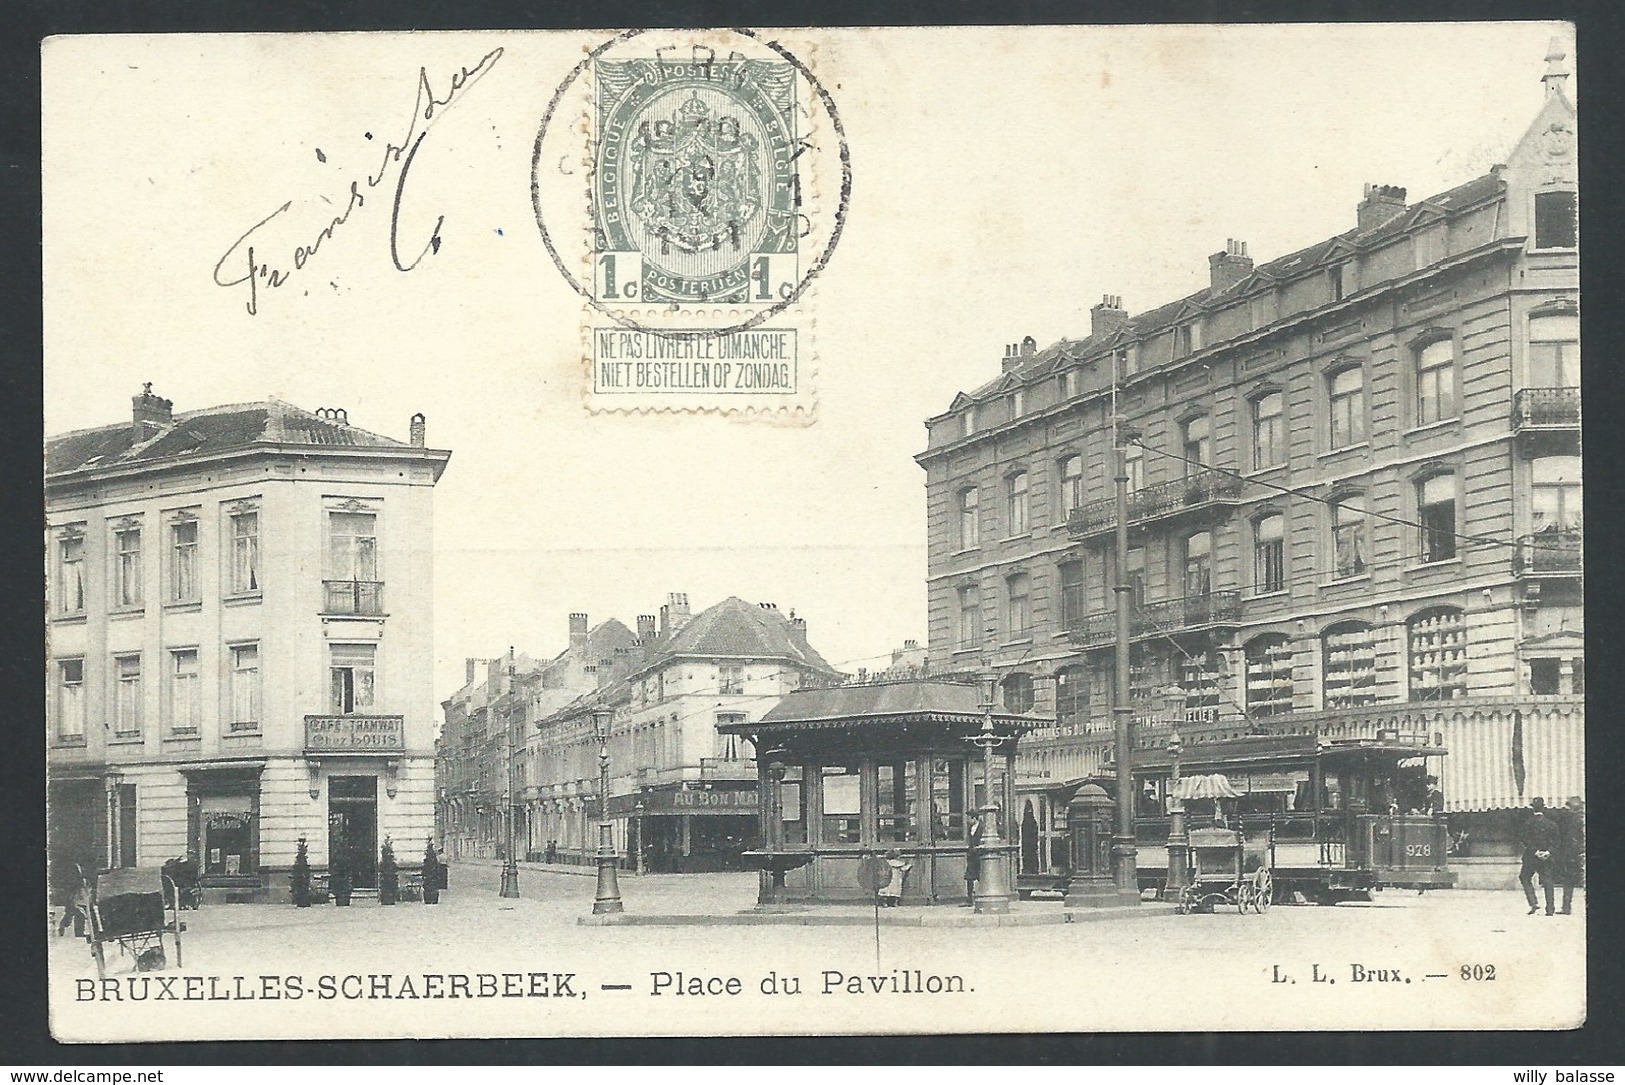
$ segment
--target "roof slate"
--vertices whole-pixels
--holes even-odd
[[[651,661],[674,656],[695,656],[789,658],[826,673],[837,672],[819,653],[793,634],[790,620],[776,609],[751,604],[736,596],[731,596],[694,616],[664,643],[658,646]]]

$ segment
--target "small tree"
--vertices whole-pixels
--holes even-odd
[[[435,847],[431,839],[426,844],[422,867],[423,900],[425,904],[437,904],[440,890],[440,865]]]
[[[305,908],[311,906],[311,873],[309,864],[307,840],[302,836],[298,838],[296,854],[290,875],[290,883],[293,902],[296,907]]]
[[[379,871],[379,905],[393,905],[397,903],[399,886],[397,865],[393,850],[391,838],[386,837],[382,847]]]

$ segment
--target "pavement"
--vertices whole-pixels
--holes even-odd
[[[594,882],[580,873],[521,865],[519,899],[500,898],[498,863],[455,863],[441,904],[296,909],[286,904],[210,906],[184,914],[184,967],[136,975],[132,960],[114,953],[107,981],[99,982],[85,941],[51,937],[52,1025],[59,1038],[79,1040],[790,1033],[1573,1027],[1585,1016],[1585,922],[1583,893],[1575,916],[1528,916],[1519,892],[1381,892],[1371,904],[1272,907],[1267,913],[1178,916],[1154,904],[1093,921],[991,926],[928,926],[930,917],[969,917],[968,908],[899,908],[877,926],[872,908],[818,908],[807,915],[856,914],[858,922],[763,926],[699,921],[749,912],[756,896],[756,874],[623,875],[620,885],[628,916],[693,916],[686,924],[588,926]],[[1014,915],[1061,916],[1059,901],[1017,904]]]

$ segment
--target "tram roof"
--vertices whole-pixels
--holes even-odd
[[[1283,735],[1250,735],[1205,741],[1186,741],[1181,752],[1181,767],[1192,769],[1203,766],[1228,766],[1296,759],[1333,758],[1376,753],[1396,758],[1444,756],[1448,751],[1441,745],[1428,745],[1423,741],[1392,737],[1326,740],[1312,734],[1287,734]],[[1165,746],[1134,750],[1133,764],[1136,769],[1171,767],[1172,759]]]

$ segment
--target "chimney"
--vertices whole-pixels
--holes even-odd
[[[1101,303],[1091,308],[1091,336],[1103,339],[1109,337],[1128,325],[1128,315],[1123,308],[1121,296],[1105,295]]]
[[[164,427],[172,423],[172,401],[151,394],[152,383],[143,383],[143,393],[132,398],[133,435],[135,442],[142,442],[154,436]]]
[[[569,616],[569,646],[571,650],[585,649],[588,639],[588,615],[583,612],[572,612]]]
[[[789,633],[794,643],[803,648],[808,647],[808,640],[807,623],[805,619],[794,616],[793,611],[789,621]]]
[[[476,669],[481,660],[475,657],[466,657],[465,662],[465,684],[472,685],[475,679]]]
[[[426,447],[426,416],[420,412],[412,415],[410,422],[410,444],[414,447]]]
[[[643,614],[636,617],[637,638],[640,643],[647,644],[656,638],[656,619],[654,615]]]
[[[1005,350],[1001,365],[1001,372],[1009,372],[1019,367],[1022,361],[1019,351],[1019,344],[1010,343],[1005,345]]]
[[[316,416],[341,426],[348,426],[347,408],[328,407],[318,408],[313,412]]]
[[[1366,232],[1388,221],[1405,210],[1406,189],[1402,187],[1367,183],[1364,187],[1364,196],[1357,208],[1357,227],[1360,232]]]
[[[919,645],[917,639],[906,639],[903,646],[905,650],[911,651],[919,649]]]
[[[686,593],[668,593],[668,606],[670,613],[670,631],[673,636],[680,631],[690,618],[689,602]]]
[[[1558,39],[1554,37],[1550,41],[1546,58],[1547,69],[1542,79],[1548,97],[1555,95],[1562,95],[1569,75],[1563,62],[1566,57],[1566,52]]]
[[[1223,252],[1212,254],[1209,259],[1211,291],[1216,294],[1224,292],[1249,275],[1253,269],[1253,261],[1247,253],[1247,242],[1227,238],[1226,248]]]
[[[671,631],[670,624],[670,609],[669,605],[662,605],[659,609],[659,637],[663,640],[669,637]]]

